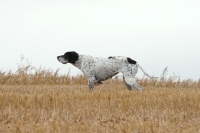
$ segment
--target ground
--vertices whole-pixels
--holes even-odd
[[[117,133],[122,132],[141,133],[145,132],[168,133],[196,133],[200,132],[200,88],[186,88],[164,87],[144,87],[145,91],[139,91],[135,90],[131,91],[127,90],[124,84],[112,82],[95,87],[93,91],[89,91],[86,84],[82,85],[0,85],[0,132],[8,132],[49,133],[64,133],[68,132],[75,133],[75,132],[80,133],[84,132],[89,133],[100,132]]]

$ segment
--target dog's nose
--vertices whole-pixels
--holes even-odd
[[[61,56],[57,56],[57,60],[59,60],[59,57]]]

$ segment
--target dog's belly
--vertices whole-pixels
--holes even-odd
[[[119,66],[114,62],[103,62],[105,63],[98,62],[100,63],[95,63],[94,69],[95,71],[95,76],[96,80],[101,81],[106,80],[113,77],[114,75],[118,74],[118,72]],[[116,65],[113,65],[114,64]]]
[[[117,74],[118,74],[118,72],[114,73],[108,73],[104,72],[106,73],[98,72],[100,73],[96,72],[95,78],[97,79],[95,80],[102,81],[106,80],[110,78],[111,78]]]

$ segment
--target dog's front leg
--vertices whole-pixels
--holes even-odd
[[[94,85],[95,81],[95,77],[93,76],[89,76],[88,81],[88,88],[89,90],[93,90]]]

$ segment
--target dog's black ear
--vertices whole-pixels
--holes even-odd
[[[72,51],[70,52],[66,52],[64,56],[65,59],[69,61],[69,63],[71,63],[75,64],[75,61],[77,61],[79,56],[76,52]]]

